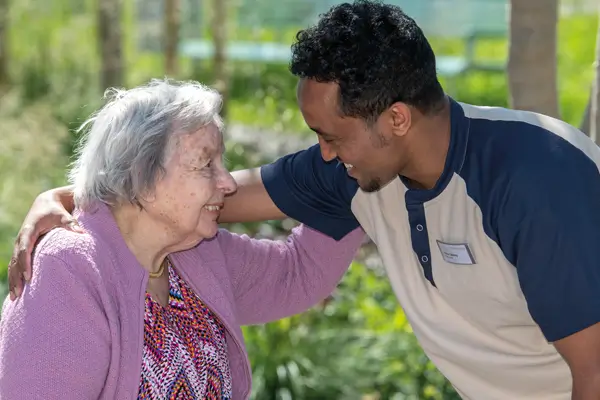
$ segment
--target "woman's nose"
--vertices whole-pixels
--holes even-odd
[[[226,195],[229,194],[234,193],[237,189],[237,184],[233,177],[228,171],[224,171],[221,175],[218,184],[219,189],[223,191]]]

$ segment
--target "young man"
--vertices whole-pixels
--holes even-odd
[[[319,145],[281,159],[258,170],[237,172],[238,193],[228,199],[222,215],[222,222],[276,219],[287,215],[338,239],[360,224],[378,246],[396,294],[425,352],[465,399],[600,399],[600,174],[600,149],[573,126],[540,114],[462,104],[446,97],[437,79],[434,53],[419,27],[397,7],[372,1],[358,1],[335,6],[314,26],[300,32],[293,48],[291,72],[299,77],[298,102],[306,122],[318,135]],[[11,263],[11,282],[20,286],[20,273],[28,268],[32,244],[42,232],[71,219],[58,199],[71,209],[69,189],[62,188],[40,195],[23,225],[15,252],[18,262]]]

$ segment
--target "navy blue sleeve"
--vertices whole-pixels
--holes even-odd
[[[531,153],[530,157],[535,160],[512,177],[506,191],[502,193],[497,216],[497,236],[504,253],[517,269],[519,281],[531,315],[549,342],[559,340],[600,322],[600,176],[597,165],[577,148],[567,144],[554,149],[554,154]]]
[[[273,163],[261,167],[261,176],[265,187],[270,196],[279,209],[288,216],[335,239],[339,240],[360,225],[351,211],[351,202],[358,189],[358,183],[348,175],[345,166],[336,160],[325,162],[321,156],[319,145],[315,145],[307,149],[281,158]]]

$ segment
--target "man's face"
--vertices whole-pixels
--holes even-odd
[[[374,123],[370,125],[360,118],[346,117],[341,116],[338,104],[338,85],[334,83],[322,83],[308,79],[302,79],[298,87],[298,98],[299,106],[306,124],[317,133],[323,159],[329,161],[337,159],[345,164],[349,175],[357,181],[362,190],[369,192],[377,191],[383,186],[396,178],[403,167],[404,151],[401,145],[402,139],[393,133],[393,119],[385,113]]]

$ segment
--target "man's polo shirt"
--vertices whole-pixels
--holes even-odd
[[[451,138],[444,173],[432,190],[410,190],[401,176],[375,193],[362,192],[340,162],[324,162],[317,145],[262,167],[261,174],[266,188],[276,205],[287,215],[336,238],[341,238],[360,224],[377,245],[394,291],[420,343],[428,356],[465,399],[570,399],[571,377],[568,366],[550,343],[579,331],[600,321],[600,149],[580,131],[561,121],[534,113],[501,108],[472,106],[451,100]]]

